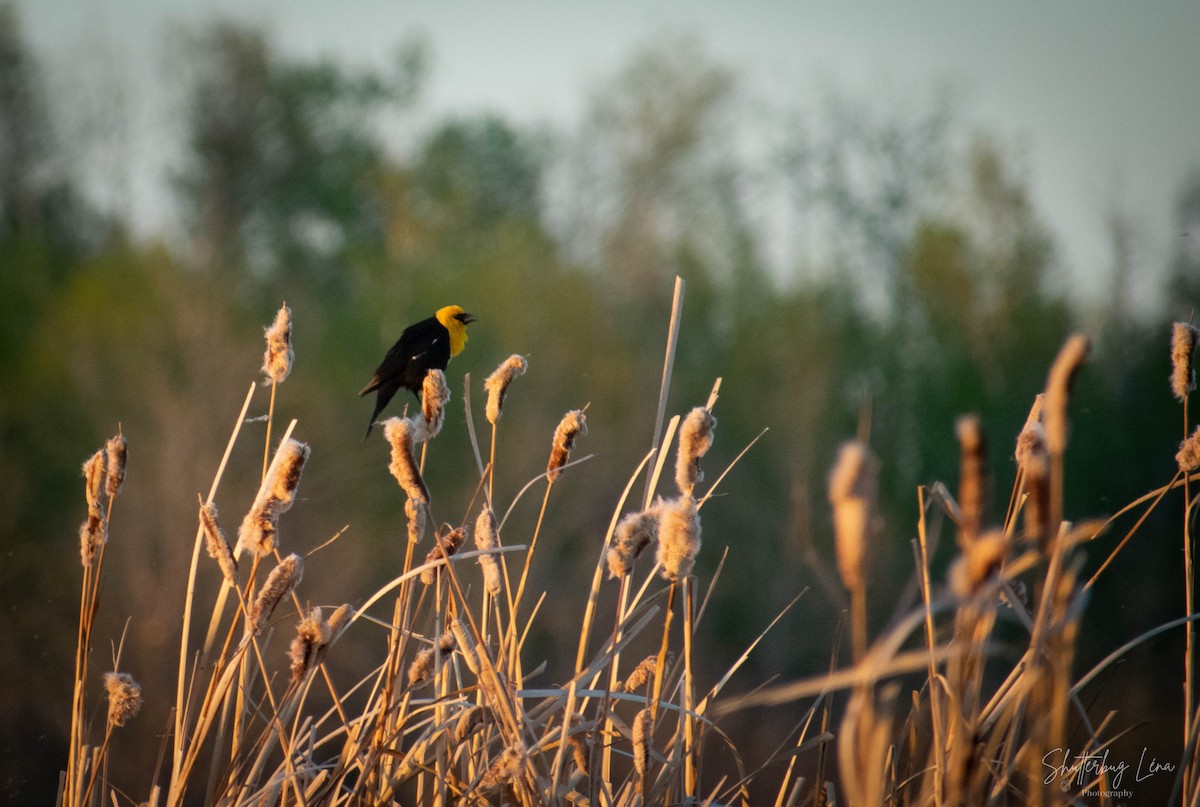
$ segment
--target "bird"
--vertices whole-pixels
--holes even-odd
[[[433,316],[408,326],[386,355],[369,382],[359,393],[360,397],[377,390],[375,407],[363,439],[367,439],[379,414],[402,386],[410,390],[419,398],[422,385],[428,371],[432,369],[445,370],[450,359],[462,351],[468,340],[466,326],[478,319],[456,304],[439,308]]]

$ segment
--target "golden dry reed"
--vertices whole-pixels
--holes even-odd
[[[489,550],[496,549],[499,545],[495,517],[490,507],[485,504],[477,519],[475,529],[475,547],[480,550]],[[482,569],[485,588],[491,597],[498,597],[502,590],[502,576],[499,562],[494,554],[488,553],[479,556],[478,561]]]
[[[1050,453],[1056,456],[1064,452],[1067,444],[1068,422],[1067,412],[1072,384],[1082,364],[1087,358],[1090,351],[1090,342],[1087,336],[1077,333],[1068,338],[1052,365],[1048,375],[1044,415],[1043,419]]]
[[[308,674],[318,653],[330,642],[332,635],[331,625],[324,619],[322,608],[314,607],[298,625],[297,632],[289,648],[290,668],[293,682],[299,682]]]
[[[391,447],[391,461],[389,469],[409,498],[424,504],[429,504],[429,494],[413,454],[415,432],[412,421],[408,418],[392,417],[384,422],[384,434]]]
[[[662,568],[661,574],[664,579],[677,583],[692,574],[695,559],[701,547],[701,526],[695,501],[687,495],[663,503],[660,508],[658,536],[657,559]]]
[[[655,539],[659,528],[660,503],[656,503],[654,507],[644,511],[626,514],[618,524],[614,532],[612,543],[607,553],[607,562],[610,579],[627,576],[632,570],[634,563],[643,550]]]
[[[121,727],[138,714],[141,708],[143,700],[142,690],[139,684],[129,674],[113,671],[105,673],[104,678],[105,687],[109,703],[107,719],[109,727]]]
[[[1181,442],[1176,458],[1180,470],[1186,473],[1190,473],[1200,467],[1200,426],[1197,426],[1190,436]]]
[[[268,379],[263,383],[282,383],[290,373],[295,354],[291,344],[291,311],[284,303],[277,313],[272,325],[264,330],[267,344],[262,369]]]
[[[261,633],[281,599],[293,590],[303,577],[303,561],[299,555],[291,554],[282,560],[269,574],[248,613],[246,627],[249,635],[257,635]]]
[[[1007,547],[1007,541],[1003,530],[993,530],[979,536],[964,548],[960,557],[953,563],[948,571],[948,578],[952,592],[961,599],[968,599],[980,591],[986,582],[994,577],[1001,567]]]
[[[111,506],[112,500],[116,498],[125,479],[126,473],[127,451],[127,442],[123,435],[118,434],[108,440],[105,445],[106,463],[105,490]]]
[[[837,565],[843,582],[847,589],[853,590],[865,585],[867,560],[876,504],[878,464],[873,454],[865,444],[858,441],[848,441],[841,446],[837,460],[830,475],[828,497],[833,509]]]
[[[547,465],[547,477],[551,483],[556,481],[561,474],[562,467],[568,462],[576,440],[578,436],[586,436],[587,432],[586,417],[582,410],[571,410],[566,413],[556,428],[552,443],[552,450]]]
[[[207,552],[210,557],[216,560],[224,578],[231,585],[236,585],[237,564],[226,536],[218,522],[218,511],[214,503],[203,503],[200,508],[199,519],[205,538]]]
[[[485,381],[484,385],[488,395],[485,412],[488,422],[495,425],[502,415],[508,388],[514,379],[526,373],[528,365],[524,356],[513,354],[500,364],[497,368]]]
[[[1171,346],[1172,370],[1171,386],[1174,396],[1182,403],[1195,388],[1194,354],[1200,332],[1189,323],[1177,322],[1173,324]]]
[[[414,437],[417,442],[426,442],[438,436],[444,423],[446,406],[451,396],[443,371],[431,368],[427,373],[422,385],[421,402],[422,417],[413,425],[417,426]]]
[[[712,445],[716,419],[707,408],[698,405],[687,414],[680,427],[676,466],[676,483],[681,494],[692,495],[695,485],[704,479],[699,460],[705,455]]]
[[[239,528],[239,544],[261,558],[271,554],[278,548],[277,534],[279,517],[292,506],[304,466],[311,452],[308,445],[289,438],[280,445],[267,471],[254,502]]]
[[[987,516],[988,494],[988,471],[986,453],[986,438],[977,415],[961,416],[956,423],[956,431],[960,445],[960,480],[958,501],[961,512],[958,535],[959,545],[965,547],[979,535]]]

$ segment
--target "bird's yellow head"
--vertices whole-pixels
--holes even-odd
[[[476,317],[466,312],[459,305],[452,305],[441,308],[436,312],[435,317],[449,331],[450,341],[450,350],[451,356],[456,356],[461,352],[468,340],[466,326],[470,323],[476,321]]]

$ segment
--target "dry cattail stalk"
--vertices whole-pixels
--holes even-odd
[[[1200,426],[1197,426],[1191,435],[1181,442],[1176,458],[1180,470],[1187,474],[1200,467]]]
[[[650,711],[647,707],[639,711],[633,723],[632,730],[633,762],[639,777],[644,780],[648,771],[650,757],[649,740],[647,733]]]
[[[300,622],[297,628],[297,634],[291,643],[289,655],[293,683],[301,681],[309,671],[319,651],[329,643],[332,635],[330,625],[324,618],[322,611],[319,607],[312,608],[307,617]]]
[[[612,544],[607,553],[607,561],[610,579],[621,577],[629,574],[637,557],[654,539],[659,529],[659,514],[660,504],[656,505],[647,510],[625,515],[615,529]]]
[[[425,522],[425,510],[420,501],[411,498],[407,498],[405,504],[405,510],[408,538],[411,543],[419,543],[424,530]]]
[[[280,383],[289,375],[294,357],[291,341],[291,311],[284,303],[277,313],[272,325],[264,331],[267,344],[262,371],[267,377],[267,382]]]
[[[236,585],[237,565],[225,534],[218,523],[218,512],[216,506],[211,503],[202,503],[199,513],[199,521],[205,536],[207,554],[216,561],[226,581],[231,585]]]
[[[1172,363],[1172,374],[1171,385],[1174,396],[1182,403],[1195,388],[1194,353],[1200,332],[1189,323],[1177,322],[1173,326],[1171,347]]]
[[[312,450],[308,445],[289,438],[280,444],[264,478],[254,502],[239,528],[239,545],[264,558],[278,549],[277,534],[279,516],[292,506],[303,468]]]
[[[475,534],[475,545],[478,550],[490,550],[499,547],[495,518],[490,506],[485,505],[476,521]],[[502,576],[500,566],[495,555],[488,553],[479,556],[479,563],[482,569],[485,588],[491,597],[498,597],[502,590]]]
[[[873,454],[865,444],[857,441],[843,443],[829,480],[829,500],[833,508],[836,553],[839,571],[846,589],[853,590],[865,585],[867,556],[873,524],[877,490],[877,462]]]
[[[391,460],[389,470],[409,497],[423,504],[429,504],[429,494],[421,475],[413,454],[415,428],[408,418],[393,417],[384,422],[384,434],[391,446]]]
[[[514,353],[504,361],[485,381],[484,385],[488,395],[485,413],[490,424],[495,425],[501,416],[508,388],[512,381],[526,372],[527,368],[527,360],[522,356]]]
[[[479,788],[484,791],[494,790],[512,780],[515,775],[526,766],[526,750],[518,743],[507,748],[492,764],[485,773],[479,784]]]
[[[455,645],[455,639],[453,634],[447,630],[433,646],[421,650],[415,657],[408,670],[408,680],[410,688],[419,688],[430,681],[439,659],[444,657],[453,652]]]
[[[481,706],[472,706],[461,713],[455,725],[454,738],[457,743],[461,743],[468,738],[477,730],[484,725],[488,717],[487,710]]]
[[[963,549],[963,553],[950,567],[948,576],[951,589],[955,595],[961,599],[967,599],[978,593],[985,583],[999,571],[1007,548],[1007,541],[1002,530],[993,530],[979,537]]]
[[[123,435],[119,434],[107,440],[105,447],[107,462],[105,488],[110,505],[119,492],[126,476],[127,442]]]
[[[292,554],[282,560],[269,574],[248,613],[246,629],[249,634],[258,635],[266,625],[276,607],[282,598],[292,591],[302,578],[303,572],[303,563],[300,555]]]
[[[427,555],[425,560],[426,564],[455,555],[466,539],[466,530],[462,526],[445,532],[439,539],[439,544],[433,547]],[[441,569],[441,565],[425,569],[421,572],[421,580],[426,586],[434,584]]]
[[[711,447],[716,420],[708,409],[701,405],[691,410],[684,420],[680,428],[676,464],[676,481],[681,494],[691,495],[695,485],[704,479],[700,464],[700,460]]]
[[[107,718],[109,727],[121,727],[138,714],[142,705],[143,697],[140,685],[128,674],[113,671],[105,673],[104,680],[109,703],[108,714]]]
[[[577,436],[586,436],[587,432],[586,417],[582,410],[572,410],[566,413],[556,428],[553,438],[551,455],[547,464],[547,476],[550,482],[556,481],[561,474],[561,469],[569,460]]]
[[[418,442],[426,442],[434,438],[439,434],[445,420],[445,408],[450,399],[450,393],[443,371],[431,368],[427,373],[422,385],[421,400],[422,417],[415,420],[414,440]]]
[[[958,536],[960,547],[965,546],[979,535],[986,518],[988,491],[987,443],[977,415],[966,415],[959,418],[956,424],[956,430],[961,448],[959,502],[961,510]]]
[[[651,654],[641,661],[629,675],[623,686],[624,692],[633,693],[645,686],[653,677],[657,668],[657,654]],[[672,651],[668,651],[665,658],[665,667],[672,663],[674,656]]]
[[[1061,455],[1066,448],[1068,424],[1067,410],[1073,381],[1080,367],[1087,357],[1090,350],[1089,338],[1081,334],[1074,334],[1067,339],[1051,367],[1047,380],[1044,419],[1048,447],[1052,455]]]
[[[690,496],[682,496],[677,499],[662,503],[660,509],[657,555],[658,562],[662,567],[662,577],[674,583],[692,574],[695,558],[701,547],[701,530],[697,508]]]

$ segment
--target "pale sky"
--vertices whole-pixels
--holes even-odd
[[[431,114],[495,110],[520,123],[574,124],[590,87],[611,75],[638,46],[663,33],[694,34],[754,92],[773,96],[792,87],[810,87],[819,75],[859,98],[883,90],[927,101],[935,84],[949,79],[964,90],[964,120],[1014,148],[1027,172],[1039,212],[1051,225],[1072,275],[1097,286],[1110,258],[1103,220],[1114,199],[1131,213],[1140,230],[1135,259],[1146,274],[1142,296],[1152,295],[1158,272],[1181,234],[1172,231],[1171,205],[1185,175],[1200,166],[1200,2],[1186,0],[1139,3],[1122,0],[1057,0],[1053,2],[930,0],[891,3],[721,2],[714,0],[456,2],[449,0],[18,0],[25,31],[60,82],[72,83],[72,61],[95,65],[97,52],[117,73],[137,75],[131,100],[149,131],[167,114],[154,95],[170,68],[164,42],[169,23],[204,22],[218,13],[264,24],[282,50],[302,56],[333,55],[353,63],[383,64],[398,43],[420,33],[430,44],[434,60],[423,100]],[[151,219],[162,206],[161,172],[167,157],[152,141],[135,147],[139,171],[131,180],[131,206]]]

